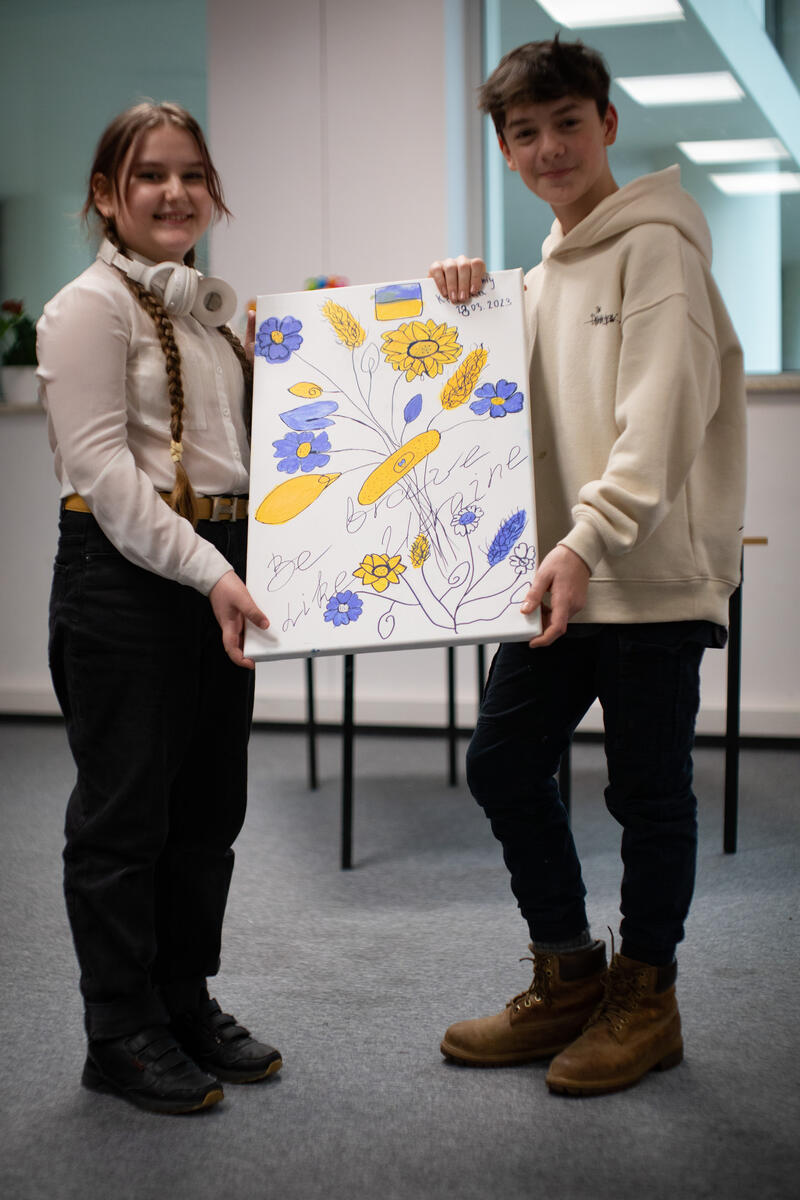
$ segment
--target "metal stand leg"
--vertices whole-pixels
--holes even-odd
[[[344,655],[343,753],[342,776],[341,830],[341,869],[351,869],[352,865],[353,793],[354,694],[354,655]]]
[[[482,698],[486,677],[485,654],[485,646],[481,644],[477,646],[477,659],[478,691],[479,700]]]
[[[560,762],[558,774],[558,783],[560,798],[566,810],[568,818],[571,816],[571,745],[568,745],[563,754]]]
[[[457,751],[457,735],[455,689],[455,648],[451,646],[447,648],[448,690],[448,722],[447,729],[449,780],[450,786],[455,786],[457,782],[457,767],[456,763]]]
[[[729,607],[729,639],[727,657],[727,686],[725,748],[724,806],[723,847],[725,853],[735,853],[737,848],[740,716],[741,666],[742,584],[730,596]]]
[[[314,791],[318,786],[317,763],[317,735],[315,709],[314,678],[314,666],[312,658],[307,658],[306,663],[306,696],[307,718],[307,742],[309,787]]]

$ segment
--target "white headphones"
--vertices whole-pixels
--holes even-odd
[[[110,242],[104,240],[99,251],[100,257],[109,264],[116,267],[158,297],[169,315],[177,317],[191,315],[203,325],[216,327],[227,323],[235,314],[237,299],[234,290],[222,279],[204,276],[192,267],[169,261],[150,266],[127,258],[117,251]]]

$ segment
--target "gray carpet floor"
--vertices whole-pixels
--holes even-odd
[[[76,971],[61,895],[60,858],[63,809],[74,772],[59,723],[0,723],[0,910],[2,914],[0,1146],[0,1197],[9,1200],[204,1200],[209,1197],[374,1200],[469,1200],[683,1198],[779,1200],[800,1195],[798,860],[800,754],[752,749],[742,754],[739,853],[722,855],[721,750],[702,748],[696,752],[696,789],[701,801],[701,844],[696,898],[679,958],[679,997],[685,1029],[686,1061],[626,1092],[593,1100],[551,1096],[544,1085],[545,1065],[475,1071],[446,1064],[437,1049],[442,1030],[455,1019],[494,1011],[530,980],[525,937],[488,824],[462,787],[447,787],[444,744],[434,740],[358,739],[354,870],[338,867],[340,745],[333,736],[321,739],[321,787],[307,790],[303,736],[256,731],[251,742],[250,811],[238,848],[220,975],[212,988],[224,1007],[284,1052],[285,1068],[273,1081],[247,1087],[228,1085],[224,1102],[206,1114],[179,1118],[155,1116],[79,1087],[84,1042]],[[584,867],[595,936],[618,924],[618,829],[604,809],[602,749],[583,743],[573,756],[573,823]]]

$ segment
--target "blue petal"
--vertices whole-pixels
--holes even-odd
[[[280,323],[280,329],[284,336],[296,334],[302,327],[302,322],[293,316],[286,316]]]
[[[279,414],[281,420],[290,428],[300,432],[325,428],[333,424],[326,415],[337,410],[338,405],[335,401],[323,400],[300,406]]]
[[[524,398],[522,393],[517,392],[505,402],[505,408],[508,413],[518,412],[523,408]]]
[[[469,407],[474,412],[478,415],[482,415],[486,413],[491,404],[490,398],[485,398],[478,401],[472,402]]]
[[[516,389],[516,382],[509,382],[504,379],[499,380],[496,388],[498,397],[502,398],[504,400],[508,399],[513,394]]]
[[[286,348],[284,344],[280,344],[272,343],[268,349],[266,357],[268,361],[273,362],[286,361],[289,357],[290,351]]]
[[[497,394],[493,385],[488,383],[475,390],[474,394],[485,399],[491,399]]]
[[[418,393],[408,401],[404,409],[404,419],[406,423],[411,423],[419,416],[422,406],[422,394]]]

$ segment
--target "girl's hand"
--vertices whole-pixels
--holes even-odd
[[[543,632],[528,643],[531,649],[551,644],[566,632],[568,620],[585,607],[591,571],[581,557],[566,546],[557,545],[544,559],[536,571],[534,582],[529,590],[521,607],[522,613],[529,613],[541,605]],[[551,596],[551,607],[543,605],[542,598],[549,589]]]
[[[259,628],[266,629],[269,625],[268,618],[256,605],[244,584],[232,568],[220,578],[209,593],[209,599],[215,616],[221,629],[223,646],[230,659],[238,666],[254,669],[254,661],[243,656],[243,645],[246,622],[250,621]]]
[[[248,310],[245,336],[244,341],[244,347],[247,358],[251,365],[254,365],[255,349],[255,334],[256,314],[254,310]]]
[[[478,258],[469,259],[461,254],[457,259],[450,258],[432,263],[429,270],[429,276],[434,280],[441,295],[453,303],[463,303],[471,296],[476,295],[481,290],[483,277],[486,272],[486,265],[482,259]]]

